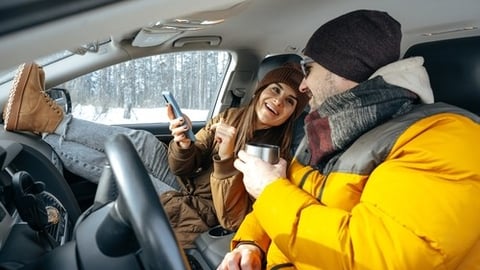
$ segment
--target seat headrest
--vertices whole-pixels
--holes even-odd
[[[405,53],[404,58],[415,56],[422,56],[425,61],[424,65],[429,75],[431,84],[436,102],[440,101],[455,105],[480,115],[480,37],[470,37],[430,42],[415,45],[409,48]]]
[[[266,73],[267,73],[273,69],[278,67],[286,63],[290,62],[297,63],[299,64],[302,59],[302,57],[297,54],[275,54],[277,55],[273,55],[265,57],[260,64],[259,67],[257,75],[257,79],[260,79],[264,77]]]

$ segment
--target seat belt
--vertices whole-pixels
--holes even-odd
[[[232,98],[231,102],[230,107],[239,107],[241,103],[241,99],[244,97],[245,93],[245,88],[236,88],[230,91]]]

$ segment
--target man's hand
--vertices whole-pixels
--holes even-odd
[[[243,173],[244,177],[243,178],[244,185],[248,193],[256,199],[263,191],[266,186],[279,178],[286,178],[286,172],[287,164],[286,160],[282,159],[276,164],[273,165],[259,158],[248,154],[242,150],[238,154],[238,158],[234,162],[234,167]]]
[[[256,246],[251,244],[241,244],[233,250],[225,255],[224,259],[218,267],[217,270],[260,270],[262,265],[261,266],[262,258],[262,253],[260,249]]]

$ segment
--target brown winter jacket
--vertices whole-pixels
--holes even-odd
[[[171,171],[178,176],[177,179],[182,187],[181,191],[172,191],[164,193],[160,197],[180,244],[185,248],[191,248],[193,241],[198,235],[212,227],[220,224],[227,229],[236,230],[240,223],[251,208],[251,200],[243,187],[242,174],[233,167],[234,158],[219,161],[218,152],[218,145],[214,139],[215,132],[210,129],[211,125],[218,122],[222,118],[225,123],[235,126],[244,109],[232,108],[221,113],[209,121],[206,126],[196,133],[196,141],[193,148],[185,149],[180,148],[177,143],[172,141],[169,146],[168,160]],[[209,187],[212,182],[212,189]]]

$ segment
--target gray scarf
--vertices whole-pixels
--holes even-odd
[[[305,119],[305,127],[308,143],[302,145],[304,149],[299,149],[297,158],[304,164],[309,164],[323,171],[324,167],[331,158],[342,152],[359,137],[371,129],[393,118],[406,113],[412,109],[414,105],[419,102],[418,96],[409,90],[393,85],[387,83],[379,76],[360,84],[356,87],[343,93],[330,97],[320,106],[318,110],[310,112]]]

